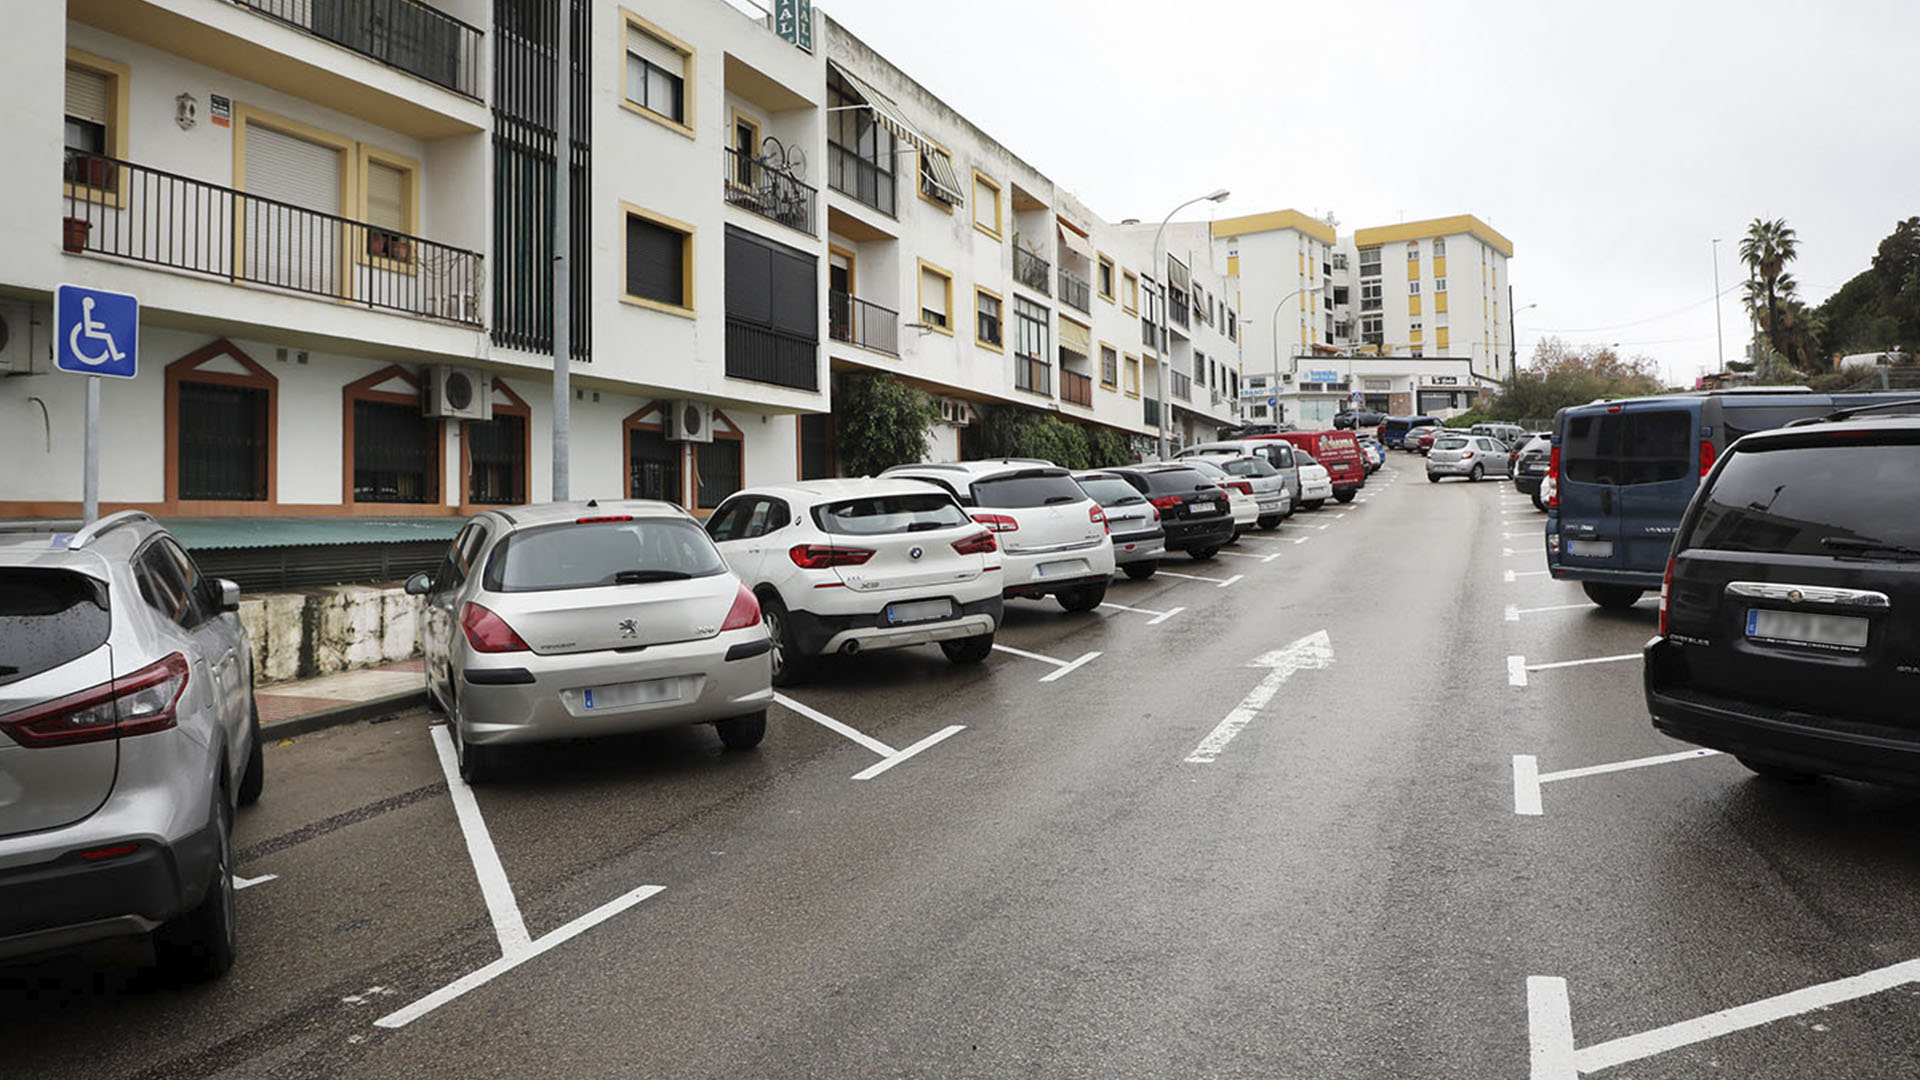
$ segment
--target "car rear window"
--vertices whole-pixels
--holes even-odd
[[[1573,482],[1618,485],[1634,485],[1672,481],[1688,477],[1693,471],[1694,421],[1690,412],[1683,408],[1570,416],[1562,443],[1562,476]]]
[[[110,628],[109,603],[106,584],[75,572],[43,569],[0,569],[0,686],[46,672],[92,652],[106,642]]]
[[[1197,469],[1189,465],[1172,469],[1148,471],[1141,474],[1146,478],[1149,494],[1188,493],[1201,488],[1214,486],[1212,480]]]
[[[974,502],[981,507],[1018,509],[1085,500],[1087,496],[1066,471],[1046,473],[1024,473],[978,481],[973,486]]]
[[[1457,437],[1441,437],[1435,439],[1432,449],[1437,450],[1455,450],[1460,449],[1468,445],[1468,439]]]
[[[1144,502],[1143,498],[1132,485],[1117,477],[1090,477],[1078,480],[1079,486],[1090,496],[1104,507],[1130,505]]]
[[[1864,550],[1874,547],[1920,549],[1920,516],[1912,511],[1920,502],[1920,444],[1840,444],[1732,453],[1702,501],[1700,513],[1683,546],[1708,549],[1819,555],[1850,554],[1899,556],[1900,552]]]
[[[1263,477],[1278,475],[1279,471],[1262,458],[1251,457],[1224,462],[1221,467],[1231,475]]]
[[[497,592],[553,591],[708,576],[725,571],[725,564],[708,535],[694,522],[673,518],[645,518],[582,524],[565,523],[528,529],[508,535],[490,556],[483,580],[486,589]]]
[[[971,518],[947,495],[929,492],[925,494],[893,495],[858,498],[819,506],[812,511],[816,522],[823,531],[851,535],[889,535],[942,529],[970,524]]]

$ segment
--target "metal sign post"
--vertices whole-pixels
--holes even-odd
[[[86,377],[83,463],[83,519],[89,524],[98,519],[99,463],[100,377],[136,378],[139,317],[139,302],[133,295],[61,283],[55,290],[55,368]]]

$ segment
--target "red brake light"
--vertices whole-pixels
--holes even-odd
[[[1250,496],[1254,494],[1251,482],[1242,480],[1236,480],[1234,481],[1226,481],[1225,486],[1233,488],[1243,494]]]
[[[1090,506],[1089,513],[1090,522],[1101,524],[1107,533],[1111,534],[1111,527],[1102,508],[1097,503]]]
[[[1559,490],[1561,471],[1561,448],[1557,445],[1551,447],[1549,465],[1549,477],[1553,482],[1553,490],[1549,500],[1549,508],[1555,508],[1559,507]]]
[[[473,602],[468,602],[462,608],[461,625],[467,639],[472,648],[481,653],[501,653],[530,651],[529,646],[502,618],[484,606]]]
[[[736,596],[721,628],[722,632],[749,628],[760,624],[762,620],[761,608],[756,596],[742,584],[738,589]]]
[[[1474,455],[1474,451],[1468,450],[1462,454],[1462,460],[1471,459]]]
[[[88,861],[95,861],[127,855],[136,852],[139,848],[138,843],[126,843],[103,848],[79,852],[79,858]]]
[[[1615,405],[1608,408],[1609,414],[1617,414],[1623,411],[1621,406]]]
[[[1182,504],[1186,500],[1180,495],[1164,495],[1150,498],[1150,503],[1159,511],[1170,511]]]
[[[823,569],[841,566],[855,566],[864,564],[874,555],[874,550],[830,545],[809,545],[795,545],[789,551],[789,558],[798,566],[805,569]]]
[[[1670,597],[1675,566],[1675,559],[1670,556],[1666,566],[1659,594],[1658,634],[1664,636],[1668,633]]]
[[[990,513],[976,513],[971,515],[973,520],[995,533],[1018,531],[1018,522],[1010,516]]]
[[[604,516],[592,516],[576,518],[576,524],[610,523],[615,522],[625,522],[633,520],[631,515],[608,515]]]
[[[1705,477],[1712,467],[1715,461],[1715,451],[1713,443],[1708,440],[1701,440],[1699,444],[1699,454],[1700,460],[1699,473],[1701,477]]]
[[[991,532],[982,532],[953,542],[951,546],[960,555],[981,555],[993,553],[999,549]]]
[[[154,732],[177,726],[177,705],[188,687],[190,667],[183,654],[175,653],[131,674],[66,696],[0,716],[0,727],[19,745],[30,748],[62,746]]]

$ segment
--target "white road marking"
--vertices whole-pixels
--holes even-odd
[[[234,874],[233,879],[233,887],[235,891],[242,890],[276,880],[278,876],[274,874],[267,874],[257,878],[247,878]]]
[[[1297,545],[1306,543],[1314,537],[1308,536],[1306,537],[1302,537],[1292,540]]]
[[[1549,570],[1523,571],[1505,570],[1503,576],[1504,583],[1515,583],[1518,577],[1543,576],[1548,574]]]
[[[1531,614],[1575,610],[1589,610],[1593,605],[1586,603],[1574,603],[1530,608],[1520,608],[1515,605],[1508,605],[1507,610],[1507,621],[1518,621],[1521,616]]]
[[[1542,814],[1540,785],[1551,782],[1630,770],[1720,755],[1720,751],[1703,748],[1626,761],[1559,771],[1545,774],[1539,773],[1537,756],[1516,754],[1513,759],[1515,811],[1516,815],[1537,816]]]
[[[1058,666],[1063,666],[1066,662],[1050,657],[997,643],[992,646],[996,650],[1025,658]]]
[[[1161,569],[1158,573],[1162,576],[1172,577],[1177,579],[1209,582],[1223,587],[1227,582],[1219,578],[1188,574]],[[1239,580],[1237,576],[1230,580]]]
[[[963,730],[965,725],[951,725],[887,757],[853,776],[854,780],[867,780],[877,776],[928,748]]]
[[[1224,550],[1217,553],[1218,555],[1223,556],[1267,561],[1275,556],[1270,555],[1258,555],[1246,553],[1225,551]]]
[[[890,757],[898,753],[893,747],[829,716],[784,695],[776,692],[773,700],[781,706],[812,720],[883,757]]]
[[[1640,660],[1643,656],[1639,653],[1530,665],[1526,669],[1531,672],[1597,664]]]
[[[1544,533],[1544,525],[1541,530],[1531,532],[1513,533],[1503,533],[1502,538],[1506,540],[1519,539],[1539,539]]]
[[[1531,1080],[1578,1080],[1567,987],[1564,978],[1529,976],[1527,983]]]
[[[482,893],[504,956],[528,947],[530,937],[501,862],[472,790],[459,776],[457,757],[448,725],[436,725],[430,731],[456,813]]]
[[[1176,607],[1164,612],[1127,606],[1104,601],[1100,606],[1145,615],[1153,616],[1146,625],[1157,625],[1185,610],[1184,606]]]
[[[1532,755],[1514,755],[1512,759],[1514,807],[1516,815],[1537,816],[1542,814],[1537,757]]]
[[[1524,657],[1515,655],[1507,658],[1509,681],[1511,686],[1524,687],[1528,685],[1527,671]]]
[[[1177,606],[1149,620],[1147,625],[1157,625],[1165,621],[1186,610],[1184,606]]]
[[[1298,670],[1325,669],[1333,663],[1334,657],[1328,634],[1323,630],[1298,640],[1286,647],[1255,658],[1246,666],[1271,668],[1269,674],[1208,734],[1185,760],[1189,763],[1213,763],[1235,736],[1248,725],[1273,698],[1281,686]]]
[[[1051,682],[1061,679],[1073,671],[1101,655],[1101,651],[1090,651],[1072,661],[1068,662],[1041,678],[1040,682]]]

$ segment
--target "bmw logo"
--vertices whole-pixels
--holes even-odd
[[[915,560],[921,559],[925,551],[920,547],[916,546],[911,548],[909,553],[911,558]]]
[[[1787,599],[1791,602],[1796,604],[1802,602],[1804,598],[1804,594],[1798,589],[1788,590]]]

